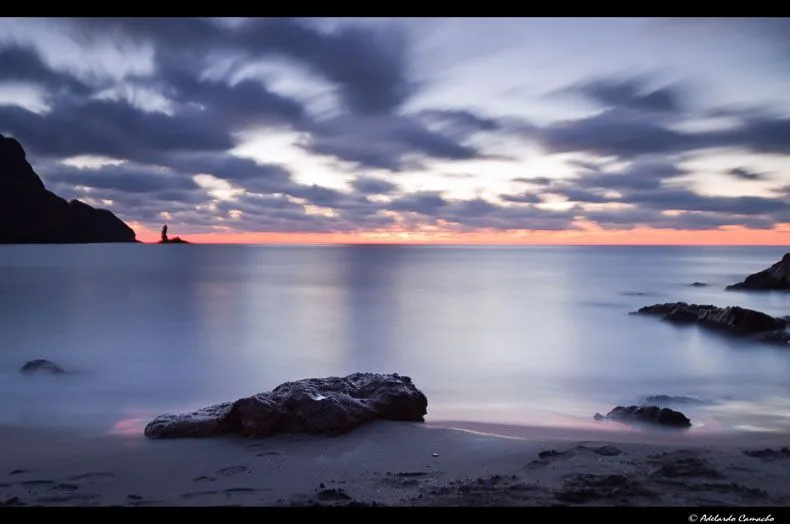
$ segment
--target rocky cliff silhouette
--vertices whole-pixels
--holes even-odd
[[[67,201],[48,190],[27,160],[24,150],[18,141],[0,134],[0,244],[68,243],[136,242],[135,234],[132,229],[108,210],[94,208],[78,200]]]

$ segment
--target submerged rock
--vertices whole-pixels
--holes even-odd
[[[46,359],[34,359],[36,360],[31,360],[25,363],[20,370],[23,373],[29,374],[38,373],[62,374],[66,371],[56,364]]]
[[[691,420],[682,413],[668,408],[663,408],[656,406],[617,406],[606,415],[606,419],[618,422],[632,424],[649,424],[675,428],[687,428],[691,427]]]
[[[631,314],[660,316],[665,321],[681,324],[696,324],[733,335],[740,336],[746,336],[760,341],[783,344],[790,342],[790,333],[786,332],[787,321],[783,318],[777,318],[758,311],[736,306],[728,307],[719,307],[712,305],[689,304],[684,302],[657,304],[641,308]]]
[[[427,410],[427,398],[412,382],[409,377],[392,374],[355,373],[344,377],[313,378],[284,383],[268,392],[204,408],[192,413],[163,415],[155,418],[145,427],[144,434],[150,438],[176,438],[207,437],[232,433],[250,437],[264,437],[279,433],[304,433],[333,436],[346,433],[365,423],[376,420],[423,421]]]
[[[727,290],[745,290],[768,291],[773,290],[790,291],[790,253],[788,253],[778,262],[765,270],[749,275],[744,281],[726,287]]]

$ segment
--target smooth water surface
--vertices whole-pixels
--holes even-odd
[[[779,260],[788,249],[742,247],[551,247],[56,245],[52,246],[0,246],[0,423],[73,425],[123,431],[165,411],[191,409],[271,389],[284,381],[314,376],[342,375],[357,371],[394,372],[410,376],[429,398],[429,418],[545,425],[591,424],[592,415],[652,394],[689,395],[718,402],[711,407],[682,409],[703,429],[790,430],[790,350],[733,340],[692,327],[675,327],[654,319],[627,314],[653,302],[681,301],[750,307],[776,315],[790,315],[790,294],[727,292],[724,287]],[[22,376],[18,367],[32,358],[48,358],[76,373],[64,376]],[[709,283],[708,287],[690,287],[695,280]]]

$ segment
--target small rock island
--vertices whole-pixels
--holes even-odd
[[[169,238],[167,233],[168,229],[168,225],[164,225],[161,232],[161,239],[158,244],[188,244],[191,242],[184,240],[179,237]]]

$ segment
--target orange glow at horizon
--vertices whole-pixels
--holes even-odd
[[[494,245],[755,245],[790,246],[790,224],[781,224],[770,230],[754,230],[738,227],[730,227],[713,230],[690,230],[658,229],[642,227],[625,230],[605,230],[593,228],[581,230],[543,231],[482,231],[463,233],[448,231],[397,231],[393,230],[343,233],[225,232],[178,235],[196,244],[436,244],[444,245],[459,244]],[[159,241],[161,234],[135,223],[131,224],[141,242],[154,243]]]

